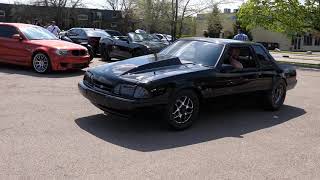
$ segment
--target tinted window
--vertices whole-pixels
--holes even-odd
[[[261,68],[266,69],[273,68],[273,64],[271,59],[266,52],[265,49],[258,45],[253,45],[253,47],[257,56],[257,59],[261,67]]]
[[[198,41],[181,40],[176,42],[162,51],[161,50],[160,55],[166,55],[178,57],[182,62],[184,62],[188,63],[188,62],[210,66],[214,66],[219,58],[221,54],[223,47],[223,45],[208,42]]]
[[[16,28],[11,26],[0,26],[0,37],[5,38],[13,38],[11,37],[15,34],[19,34]]]
[[[106,30],[106,32],[112,36],[122,36],[122,34],[120,32],[116,31],[114,31]]]

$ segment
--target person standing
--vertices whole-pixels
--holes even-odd
[[[55,21],[53,21],[52,20],[51,25],[48,26],[47,29],[49,31],[53,34],[58,37],[58,36],[60,32],[60,30],[58,26],[57,26]]]
[[[236,40],[245,41],[249,41],[249,39],[247,35],[243,33],[241,29],[238,29],[238,33],[239,34],[235,35],[233,39]]]

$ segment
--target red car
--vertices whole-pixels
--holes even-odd
[[[45,29],[41,27],[28,24],[12,23],[0,23],[0,62],[27,66],[32,67],[37,73],[45,73],[51,71],[74,69],[81,69],[89,66],[90,58],[87,49],[80,45],[60,40],[54,35]]]

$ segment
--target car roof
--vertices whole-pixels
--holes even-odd
[[[0,25],[8,25],[13,26],[18,28],[25,27],[31,27],[36,26],[31,24],[17,23],[4,23],[0,22]]]
[[[213,43],[217,44],[221,44],[225,45],[230,44],[257,44],[257,43],[249,41],[242,41],[230,39],[214,38],[197,37],[191,37],[189,38],[182,38],[179,40],[186,40],[201,41]]]

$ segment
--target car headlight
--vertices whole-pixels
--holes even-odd
[[[56,52],[57,55],[64,56],[68,54],[68,50],[64,49],[57,49]]]
[[[149,98],[150,96],[149,92],[145,88],[138,86],[134,85],[120,84],[114,88],[114,93],[117,94],[124,96],[138,98],[138,99],[143,98]]]

